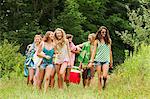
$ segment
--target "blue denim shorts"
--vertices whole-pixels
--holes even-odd
[[[46,67],[54,68],[54,66],[55,65],[51,64],[42,63],[40,67],[42,69],[46,69]]]
[[[95,67],[98,66],[103,66],[105,64],[109,65],[109,62],[108,61],[104,62],[94,61],[94,65]]]

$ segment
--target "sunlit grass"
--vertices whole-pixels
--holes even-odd
[[[84,89],[81,82],[79,85],[73,84],[71,84],[68,88],[65,86],[64,90],[59,90],[57,86],[57,81],[56,81],[54,89],[49,89],[47,93],[43,93],[43,91],[39,91],[35,88],[30,86],[28,86],[27,87],[25,78],[19,77],[14,79],[14,78],[10,80],[2,79],[0,81],[0,99],[136,99],[149,99],[150,97],[150,70],[150,47],[146,47],[142,46],[142,47],[136,55],[127,59],[124,64],[121,65],[116,68],[114,72],[109,79],[107,88],[100,93],[102,94],[99,94],[97,87],[97,78],[95,78],[95,84],[88,88]]]

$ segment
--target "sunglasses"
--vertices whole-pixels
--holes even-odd
[[[101,33],[106,34],[106,32],[102,31],[101,32]]]

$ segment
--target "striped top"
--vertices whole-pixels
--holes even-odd
[[[101,62],[110,62],[110,49],[108,45],[106,44],[102,44],[98,39],[98,44],[97,49],[96,56],[94,60],[94,61]]]

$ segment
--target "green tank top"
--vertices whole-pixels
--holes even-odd
[[[47,50],[44,46],[43,51],[45,54],[46,55],[50,56],[51,58],[49,60],[45,58],[43,58],[43,62],[45,63],[52,64],[53,60],[54,50],[55,49]]]
[[[101,62],[110,62],[110,49],[108,45],[107,44],[103,44],[99,42],[101,41],[98,41],[97,52],[96,51],[96,56],[94,60],[94,61]]]

